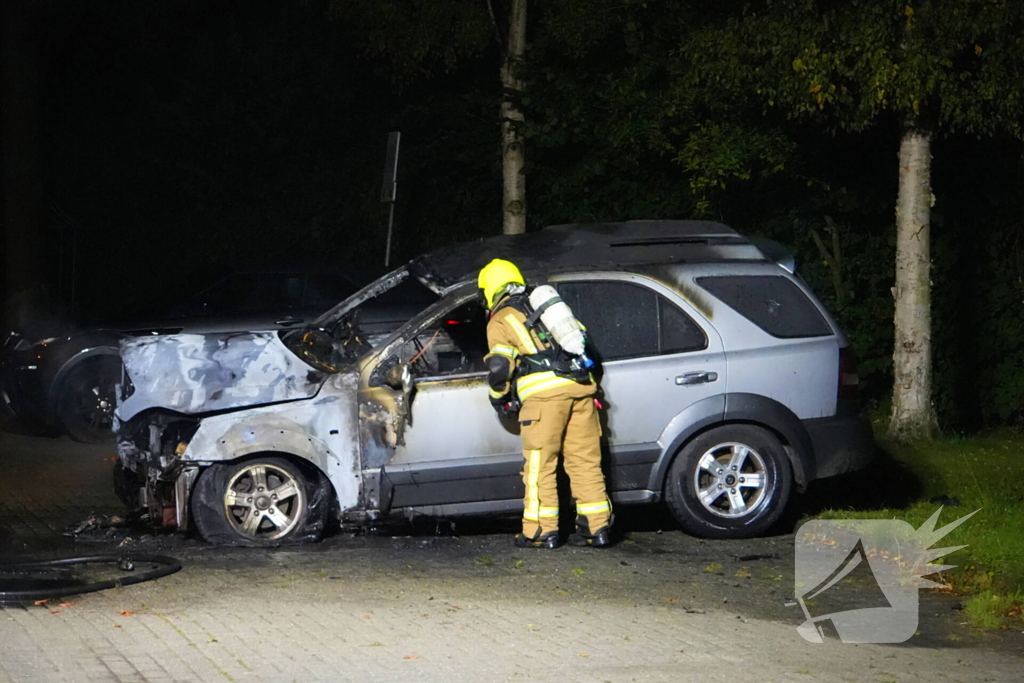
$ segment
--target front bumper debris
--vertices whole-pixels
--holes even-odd
[[[119,425],[118,457],[124,472],[123,479],[138,487],[136,492],[126,491],[127,502],[142,514],[144,520],[157,527],[174,527],[184,530],[188,525],[188,505],[189,495],[199,471],[196,465],[182,461],[181,457],[199,425],[198,420],[172,415],[153,415]]]

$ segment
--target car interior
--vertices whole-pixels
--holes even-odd
[[[486,372],[486,366],[483,359],[488,350],[486,336],[487,312],[477,301],[470,301],[450,310],[422,329],[411,339],[403,345],[400,353],[402,362],[408,363],[413,376],[418,379],[439,378],[476,373]]]

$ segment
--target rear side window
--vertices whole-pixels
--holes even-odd
[[[696,283],[769,334],[778,338],[791,338],[829,336],[832,332],[830,326],[815,306],[793,281],[781,276],[716,276],[697,278]]]
[[[599,360],[605,361],[699,350],[707,347],[707,340],[702,329],[681,310],[659,294],[643,286],[627,282],[590,281],[557,283],[557,290],[587,330],[587,337]]]

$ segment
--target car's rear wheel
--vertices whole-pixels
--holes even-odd
[[[267,546],[319,540],[325,527],[329,505],[323,503],[327,483],[324,478],[312,472],[308,475],[296,464],[284,458],[269,456],[258,456],[242,462],[210,466],[199,477],[193,493],[191,507],[196,526],[201,536],[208,542],[215,545]]]
[[[85,443],[105,443],[114,440],[113,417],[116,400],[116,386],[122,375],[121,360],[115,356],[103,355],[85,359],[72,368],[62,382],[57,402],[57,418],[63,430],[74,440]]]
[[[682,528],[692,535],[708,538],[749,538],[765,532],[781,515],[788,501],[792,485],[792,469],[784,447],[770,431],[752,425],[736,424],[714,428],[699,435],[684,446],[670,468],[666,484],[666,501]]]

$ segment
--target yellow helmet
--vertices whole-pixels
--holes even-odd
[[[519,269],[511,262],[500,259],[494,259],[479,272],[478,284],[487,308],[492,308],[507,286],[511,284],[525,285],[525,281]]]

